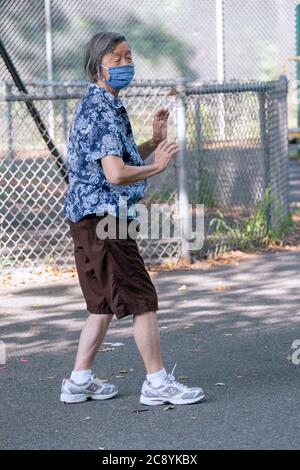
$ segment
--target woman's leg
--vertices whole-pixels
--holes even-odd
[[[157,315],[156,311],[147,311],[133,316],[133,332],[135,341],[144,363],[148,375],[161,370],[164,367],[162,363],[160,348],[160,335]]]
[[[89,314],[81,332],[77,353],[74,369],[76,371],[91,369],[91,367],[97,352],[105,336],[110,322],[114,314]]]

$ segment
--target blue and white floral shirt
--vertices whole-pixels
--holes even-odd
[[[129,219],[137,218],[135,213],[132,209],[134,204],[144,197],[144,192],[147,182],[146,178],[140,182],[123,185],[112,184],[106,178],[100,162],[103,157],[109,154],[121,157],[125,164],[138,166],[145,165],[140,155],[134,139],[131,126],[127,112],[120,99],[115,97],[104,88],[88,81],[85,94],[77,104],[71,127],[67,153],[69,182],[65,197],[64,210],[65,216],[73,222],[77,222],[85,215],[99,212],[100,208],[118,217],[123,216],[124,212],[120,212],[119,200],[120,193],[127,206],[128,211],[125,215]],[[116,210],[111,210],[111,206]]]

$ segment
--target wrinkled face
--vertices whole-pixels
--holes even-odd
[[[132,55],[130,47],[126,40],[116,45],[114,50],[108,53],[103,56],[101,64],[106,67],[119,66],[133,64]],[[109,74],[108,70],[103,67],[100,67],[100,73],[104,79],[109,79]]]

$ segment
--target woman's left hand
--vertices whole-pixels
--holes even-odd
[[[159,143],[167,138],[167,123],[169,115],[169,111],[168,108],[161,108],[155,113],[153,123],[153,132],[152,141],[156,144],[158,145]]]

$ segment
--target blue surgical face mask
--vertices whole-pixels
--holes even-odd
[[[109,79],[103,79],[105,83],[106,83],[113,88],[118,90],[123,88],[129,85],[133,78],[135,72],[133,64],[126,64],[128,65],[118,66],[106,67],[102,65],[101,66],[107,69],[109,73]]]

